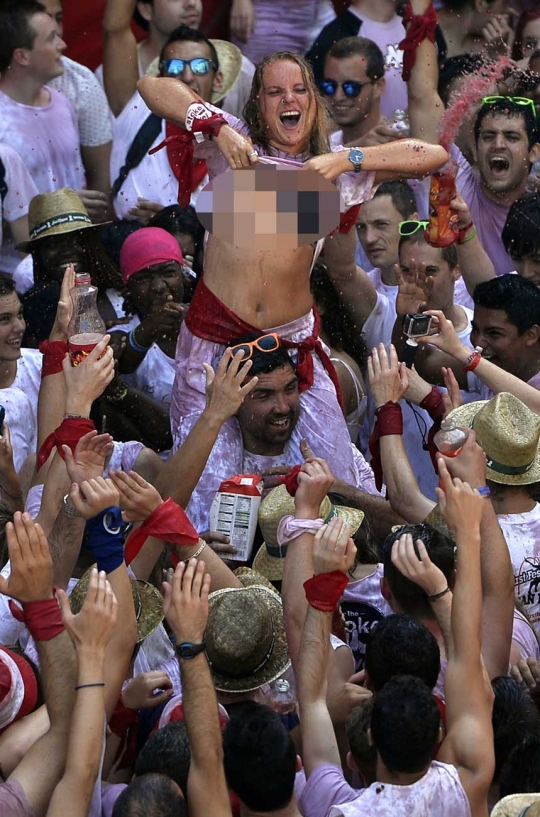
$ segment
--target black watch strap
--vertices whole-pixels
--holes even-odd
[[[176,652],[179,657],[186,660],[192,659],[205,650],[206,646],[206,641],[203,639],[202,643],[184,642],[176,645]]]

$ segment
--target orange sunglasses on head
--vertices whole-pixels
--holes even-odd
[[[275,333],[271,333],[262,336],[253,341],[239,344],[232,346],[231,350],[234,356],[239,351],[244,351],[244,356],[243,360],[249,360],[253,355],[253,350],[256,349],[264,353],[276,351],[280,346],[280,341],[279,336]]]

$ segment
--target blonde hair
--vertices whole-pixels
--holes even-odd
[[[328,131],[328,121],[325,103],[318,90],[311,67],[307,61],[298,55],[290,52],[280,51],[266,57],[258,63],[253,79],[250,96],[244,108],[243,117],[249,129],[249,135],[253,142],[268,150],[271,148],[268,136],[268,127],[263,118],[260,102],[260,94],[263,84],[264,71],[269,66],[277,62],[292,62],[299,66],[304,81],[311,97],[310,106],[315,104],[315,119],[310,134],[308,150],[313,155],[318,155],[330,152],[330,147]]]

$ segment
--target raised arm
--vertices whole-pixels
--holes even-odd
[[[305,585],[308,608],[301,643],[296,677],[300,710],[304,766],[307,778],[321,765],[330,764],[340,767],[340,756],[332,722],[326,702],[326,677],[330,643],[332,612],[347,582],[347,572],[352,567],[356,550],[350,535],[350,528],[337,517],[328,524],[322,527],[314,537],[313,548],[313,565],[314,577]]]
[[[327,266],[329,275],[345,308],[350,315],[358,332],[362,332],[363,326],[377,304],[377,293],[373,284],[366,272],[355,263],[356,243],[356,233],[352,230],[347,234],[337,232],[325,242],[324,251],[324,260]]]
[[[409,103],[408,112],[411,129],[411,135],[434,145],[439,143],[439,128],[444,111],[444,105],[438,93],[438,68],[436,46],[426,37],[418,46],[416,50],[416,58],[408,84],[408,97]],[[412,9],[414,15],[424,15],[431,4],[431,0],[410,0]]]
[[[493,264],[482,245],[479,238],[475,227],[472,222],[470,211],[466,202],[457,192],[450,208],[457,213],[459,218],[459,229],[465,231],[464,239],[456,244],[459,268],[469,294],[473,296],[475,288],[478,284],[496,277]]]
[[[131,27],[133,14],[136,4],[136,0],[107,0],[102,23],[103,33],[103,77],[105,90],[111,110],[116,117],[120,114],[135,93],[139,76],[137,46],[136,39]]]
[[[219,723],[217,699],[205,651],[203,649],[194,657],[187,659],[179,656],[184,714],[189,739],[191,758],[187,784],[188,788],[189,810],[191,817],[231,817],[231,810],[223,765],[222,737]],[[211,577],[205,573],[205,562],[193,559],[187,564],[179,563],[169,583],[164,583],[165,597],[165,615],[175,635],[177,647],[187,644],[203,645],[208,615],[208,599]]]
[[[76,616],[71,613],[69,599],[64,592],[59,593],[63,620],[75,647],[78,661],[76,696],[71,727],[65,772],[55,790],[47,811],[47,817],[61,817],[68,813],[73,817],[87,817],[95,784],[98,778],[104,737],[105,718],[104,697],[104,668],[105,650],[116,624],[117,614],[117,602],[104,572],[100,573],[93,569],[83,607]]]
[[[481,653],[482,611],[482,592],[480,562],[480,528],[484,499],[466,483],[455,477],[453,481],[442,458],[438,461],[442,489],[437,489],[441,512],[455,535],[457,548],[456,573],[451,621],[451,636],[448,653],[448,664],[445,679],[447,734],[438,755],[438,759],[456,766],[469,801],[472,815],[486,813],[486,800],[494,769],[493,733],[491,719],[493,692],[486,686]]]

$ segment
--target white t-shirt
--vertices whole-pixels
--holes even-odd
[[[157,344],[153,343],[143,360],[135,372],[121,377],[128,383],[143,392],[153,399],[167,407],[171,405],[171,394],[176,372],[175,359],[169,357],[161,350]]]
[[[41,354],[38,350],[22,348],[21,356],[17,363],[17,374],[11,386],[5,389],[0,389],[0,404],[7,410],[5,415],[10,431],[15,469],[19,471],[26,458],[29,454],[35,453],[37,441],[37,412],[39,392],[41,380]]]
[[[373,573],[354,581],[350,581],[345,589],[340,602],[341,609],[346,621],[345,626],[347,642],[353,653],[355,661],[355,671],[363,669],[366,644],[370,631],[385,617],[391,615],[393,611],[381,593],[380,585],[383,574],[383,565],[379,563]]]
[[[17,152],[6,144],[0,144],[0,157],[5,169],[5,182],[7,186],[7,193],[4,201],[0,203],[0,246],[3,240],[2,221],[13,222],[26,215],[27,215],[30,201],[38,192],[36,187],[22,159]]]
[[[74,109],[68,97],[49,87],[50,103],[44,107],[28,106],[15,101],[0,91],[0,141],[7,144],[18,152],[40,193],[52,192],[62,187],[80,189],[85,186],[85,175],[80,153],[78,128]]]
[[[531,511],[520,514],[499,514],[497,518],[507,543],[514,574],[516,596],[520,599],[524,606],[537,635],[540,635],[540,504],[537,503]]]
[[[81,146],[93,147],[105,144],[112,140],[112,127],[110,119],[110,111],[107,99],[102,86],[93,72],[85,66],[66,57],[62,57],[64,73],[50,82],[50,86],[68,97],[74,108],[76,114]]]

